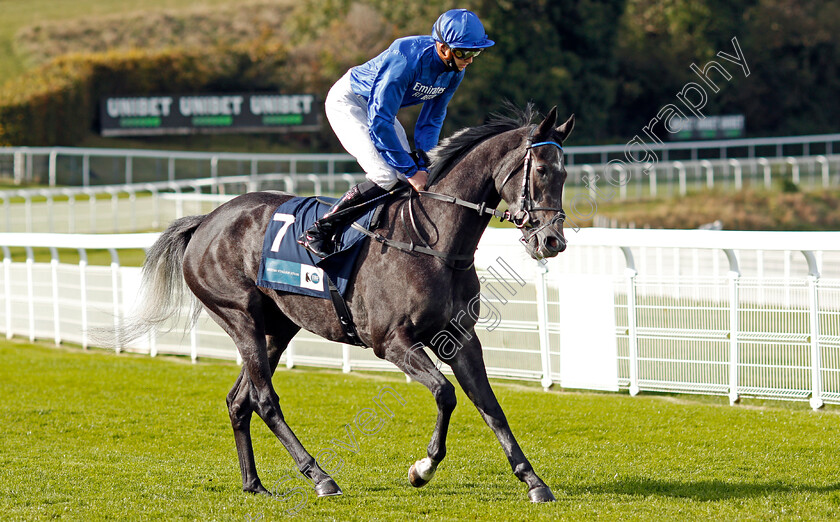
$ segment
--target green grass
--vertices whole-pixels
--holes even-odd
[[[460,391],[448,441],[448,455],[433,482],[418,491],[407,484],[407,466],[424,454],[436,413],[428,391],[398,375],[306,369],[280,370],[274,380],[288,422],[313,454],[332,447],[344,463],[335,477],[346,494],[338,498],[315,499],[302,478],[284,483],[281,494],[301,485],[307,493],[299,520],[480,519],[515,520],[650,519],[831,519],[840,507],[840,470],[835,441],[840,419],[834,410],[813,412],[801,404],[765,403],[729,407],[723,398],[557,392],[546,393],[531,386],[496,382],[496,392],[522,447],[541,476],[552,486],[559,502],[547,505],[528,504],[523,485],[514,478],[494,436]],[[0,448],[0,519],[136,520],[163,519],[217,520],[284,519],[300,498],[292,495],[288,502],[241,493],[237,461],[223,397],[239,372],[235,364],[219,362],[186,363],[183,359],[142,357],[11,342],[0,345],[0,384],[3,400],[3,442]],[[355,454],[330,444],[385,385],[393,387],[407,403],[393,406],[394,416],[374,435],[357,434],[358,450]],[[264,484],[271,489],[291,467],[291,459],[258,418],[252,425],[257,461]]]
[[[30,0],[25,2],[18,0],[0,0],[0,74],[0,79],[7,79],[24,71],[26,67],[25,59],[13,46],[15,34],[22,28],[31,25],[53,20],[65,20],[69,18],[85,18],[112,14],[137,12],[145,10],[190,8],[201,6],[211,6],[235,3],[229,0],[79,0],[72,2],[57,0]]]

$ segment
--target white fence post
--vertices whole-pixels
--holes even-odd
[[[687,181],[686,179],[687,175],[685,165],[679,161],[675,161],[672,166],[677,169],[678,173],[679,187],[679,194],[684,197],[687,193]]]
[[[30,342],[34,342],[35,338],[35,321],[34,298],[34,278],[33,274],[34,264],[34,257],[32,248],[28,246],[25,247],[26,255],[26,268],[27,290],[27,307],[28,315],[29,337]]]
[[[541,358],[542,373],[541,384],[544,390],[548,391],[553,384],[551,375],[550,344],[548,313],[548,292],[547,277],[548,269],[542,263],[537,263],[536,272],[536,279],[535,283],[538,329]]]
[[[710,161],[706,160],[703,160],[700,162],[701,168],[702,166],[706,173],[706,185],[708,189],[712,189],[714,186],[714,168]]]
[[[739,318],[739,294],[740,272],[737,256],[733,250],[728,249],[724,249],[730,265],[728,275],[729,297],[729,394],[730,404],[736,404],[740,399],[738,388],[739,355],[738,350]]]
[[[658,188],[657,185],[657,171],[656,166],[652,164],[648,164],[647,173],[649,176],[650,189],[651,197],[657,197]]]
[[[150,357],[155,357],[158,355],[157,344],[157,333],[156,328],[153,327],[149,332],[148,337],[149,347],[149,351]]]
[[[295,365],[294,361],[295,347],[295,343],[293,339],[287,347],[285,351],[286,359],[286,365],[287,369],[292,369]]]
[[[55,187],[57,179],[57,156],[58,152],[54,150],[51,151],[49,156],[48,171],[48,183],[50,187]]]
[[[121,323],[122,307],[120,306],[119,287],[119,279],[120,268],[118,255],[115,248],[109,248],[108,250],[111,256],[111,262],[110,266],[111,270],[112,296],[114,319],[115,343],[115,352],[120,353],[122,348],[121,343]]]
[[[78,252],[80,257],[79,263],[80,283],[81,322],[82,334],[82,348],[88,350],[89,329],[88,316],[87,295],[86,270],[88,262],[85,248],[78,248]]]
[[[612,169],[618,171],[620,176],[619,196],[621,200],[627,200],[627,186],[630,181],[627,171],[624,166],[618,163],[612,164]]]
[[[584,183],[585,186],[588,186],[589,190],[589,195],[593,201],[597,201],[598,194],[596,190],[596,179],[594,169],[591,165],[587,164],[580,167],[585,176],[588,183]]]
[[[821,167],[821,176],[823,188],[829,188],[830,184],[830,176],[828,159],[824,155],[820,155],[815,158],[815,160]]]
[[[350,352],[350,345],[342,344],[342,369],[343,373],[351,373]]]
[[[762,157],[757,160],[758,164],[762,166],[763,172],[764,183],[766,189],[770,189],[772,184],[771,175],[771,170],[768,159]]]
[[[807,281],[809,296],[809,309],[811,360],[811,385],[812,391],[809,403],[814,410],[824,407],[824,402],[822,398],[822,380],[821,369],[822,365],[820,343],[819,299],[818,286],[820,275],[818,263],[813,251],[803,251],[809,266],[809,273],[807,277]]]
[[[25,168],[25,161],[26,157],[23,152],[23,150],[18,150],[14,153],[13,160],[13,180],[15,185],[19,185],[23,182],[24,178]]]
[[[10,340],[13,336],[12,317],[12,303],[11,280],[11,254],[9,248],[4,245],[2,247],[4,255],[4,259],[3,263],[4,269],[5,308],[6,330],[6,338]]]
[[[628,339],[629,392],[631,396],[636,396],[640,391],[638,368],[638,343],[636,317],[636,281],[637,273],[632,252],[629,247],[621,247],[626,263],[625,276],[627,299]]]
[[[52,290],[53,312],[54,340],[56,345],[61,345],[60,322],[59,289],[58,267],[59,263],[58,250],[54,247],[50,247],[51,259],[51,280]]]

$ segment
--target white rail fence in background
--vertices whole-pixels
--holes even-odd
[[[327,178],[315,175],[262,174],[255,176],[235,176],[139,184],[86,187],[70,187],[50,189],[27,189],[0,191],[0,232],[94,233],[109,232],[114,233],[158,230],[174,219],[188,215],[207,213],[223,202],[244,192],[263,190],[280,190],[285,192],[307,194],[342,193],[364,179],[363,175],[342,174]]]
[[[158,229],[179,216],[208,212],[231,195],[256,190],[282,190],[289,193],[312,194],[340,194],[363,179],[363,174],[334,173],[328,174],[253,173],[248,175],[117,185],[12,190],[0,191],[0,232],[63,232],[67,233],[132,232]],[[653,164],[646,172],[641,164],[629,169],[615,163],[609,167],[588,165],[568,167],[567,202],[576,192],[586,191],[593,200],[638,198],[650,196],[684,194],[688,191],[720,186],[739,189],[751,183],[767,187],[785,177],[798,185],[827,188],[840,186],[840,155],[826,156],[715,160]]]
[[[727,395],[733,402],[742,397],[808,400],[814,409],[826,403],[840,403],[840,232],[805,233],[583,229],[577,233],[568,230],[569,249],[544,265],[529,259],[517,244],[518,230],[488,229],[479,247],[475,260],[482,284],[481,309],[476,330],[484,345],[486,365],[491,376],[539,381],[544,386],[613,390],[628,389],[633,394],[643,390]],[[119,250],[150,247],[157,234],[106,235],[28,234],[0,234],[4,257],[0,313],[0,325],[7,335],[91,345],[88,332],[92,327],[119,327],[132,308],[139,283],[139,268],[119,266]],[[117,349],[135,352],[236,359],[237,353],[229,338],[203,313],[196,327],[185,333],[178,328]],[[376,359],[369,350],[332,343],[302,331],[282,358],[287,366],[310,365],[352,369],[394,370],[390,363]],[[110,251],[111,266],[89,266],[86,253],[93,248]],[[51,262],[35,262],[34,248],[50,248]],[[79,263],[61,263],[66,248],[78,253]],[[13,248],[25,251],[23,260],[12,262]]]
[[[605,198],[605,191],[610,193],[609,199],[619,199],[685,195],[689,192],[709,189],[740,190],[748,186],[769,189],[784,179],[801,188],[827,188],[840,186],[840,155],[809,156],[768,158],[764,157],[754,158],[660,162],[648,164],[635,163],[631,164],[614,163],[601,165],[566,166],[569,176],[565,186],[587,191],[594,200]]]
[[[37,182],[51,186],[63,185],[82,186],[171,181],[189,178],[218,177],[234,175],[255,175],[267,172],[279,172],[288,174],[311,173],[327,176],[338,173],[360,173],[359,168],[348,154],[286,154],[164,151],[158,150],[52,147],[0,147],[0,177],[12,178],[17,182]],[[725,162],[731,159],[780,158],[791,156],[829,156],[839,151],[840,134],[697,141],[691,142],[651,143],[645,146],[644,153],[656,156],[657,162],[720,160]],[[565,148],[566,163],[571,166],[605,164],[614,160],[631,163],[639,159],[641,150],[635,140],[626,144],[583,146],[569,146]]]

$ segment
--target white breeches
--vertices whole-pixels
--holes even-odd
[[[367,101],[352,91],[349,71],[333,85],[328,94],[325,103],[326,117],[345,150],[355,158],[366,174],[367,178],[386,190],[390,190],[401,180],[406,180],[405,176],[389,165],[380,154],[371,139],[367,116]],[[396,134],[407,153],[410,149],[406,133],[399,121],[395,119],[394,124]]]

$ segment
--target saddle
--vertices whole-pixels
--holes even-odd
[[[355,264],[362,244],[369,230],[376,227],[386,198],[379,204],[371,207],[368,211],[354,222],[348,224],[336,234],[336,252],[323,259],[317,257],[297,243],[296,239],[330,208],[337,200],[333,198],[311,197],[294,197],[277,207],[265,232],[257,286],[332,300],[347,337],[356,345],[364,346],[357,333],[345,300],[355,269]]]

